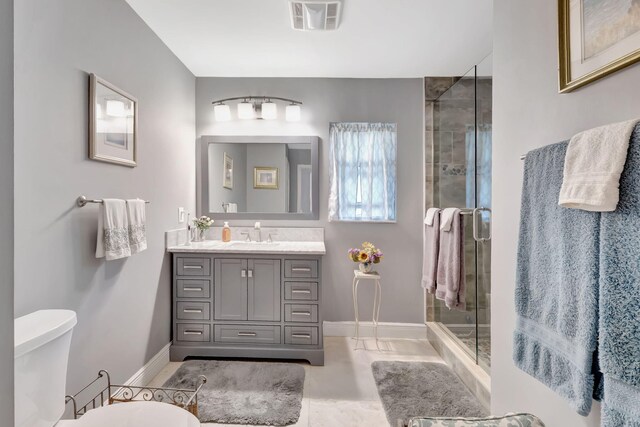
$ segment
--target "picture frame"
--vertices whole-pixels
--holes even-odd
[[[254,167],[254,189],[279,189],[279,174],[278,168],[274,167]]]
[[[137,167],[137,148],[138,102],[136,98],[112,84],[94,74],[90,74],[89,95],[89,159],[131,167]]]
[[[633,64],[640,61],[640,5],[634,0],[611,0],[607,6],[602,2],[590,0],[558,0],[559,70],[559,93],[566,93],[591,83]]]
[[[224,151],[223,160],[223,187],[229,189],[233,189],[233,158]]]

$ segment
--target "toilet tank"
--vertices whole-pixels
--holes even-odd
[[[63,415],[65,407],[65,395],[67,367],[72,331],[77,322],[76,313],[69,310],[41,310],[16,319],[14,328],[15,388],[15,427],[50,427],[55,425]]]

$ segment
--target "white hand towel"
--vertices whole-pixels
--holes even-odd
[[[458,208],[446,208],[442,211],[440,221],[440,230],[445,231],[450,231],[454,215],[456,211],[460,212]]]
[[[439,247],[439,238],[440,232],[439,227],[440,217],[439,213],[440,209],[430,207],[425,218],[424,235],[423,270],[421,286],[430,293],[434,293],[436,288],[437,270]]]
[[[227,206],[227,213],[237,213],[237,204],[235,203],[228,203]]]
[[[128,229],[128,218],[125,200],[113,199],[104,199],[99,211],[98,231],[97,235],[96,258],[106,258],[106,260],[113,260],[130,256],[131,252],[129,244]]]
[[[434,217],[440,213],[440,209],[438,208],[429,208],[426,213],[425,219],[424,220],[424,224],[427,225],[432,226],[434,221]]]
[[[129,225],[128,229],[129,243],[132,255],[143,251],[147,248],[146,231],[146,204],[145,200],[135,199],[126,200]]]
[[[638,120],[624,122],[607,125],[582,132],[572,137],[568,146],[565,158],[563,180],[558,202],[560,206],[589,211],[606,212],[615,210],[619,199],[619,182],[626,160],[630,137],[635,124]]]

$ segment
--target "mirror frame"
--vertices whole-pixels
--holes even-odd
[[[235,136],[209,135],[201,137],[200,145],[200,172],[197,189],[198,216],[206,215],[215,219],[226,220],[253,220],[257,219],[272,220],[319,220],[319,146],[320,138],[315,136]],[[261,144],[310,144],[311,150],[312,182],[312,213],[271,213],[249,212],[227,213],[209,211],[210,202],[209,197],[209,168],[208,155],[209,145],[214,143]]]

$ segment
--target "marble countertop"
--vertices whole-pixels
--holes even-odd
[[[323,241],[275,241],[271,243],[261,242],[251,242],[239,241],[223,242],[220,240],[208,240],[201,242],[193,242],[189,245],[173,245],[167,246],[167,251],[173,253],[209,253],[232,254],[287,254],[310,255],[323,255],[327,252]]]

